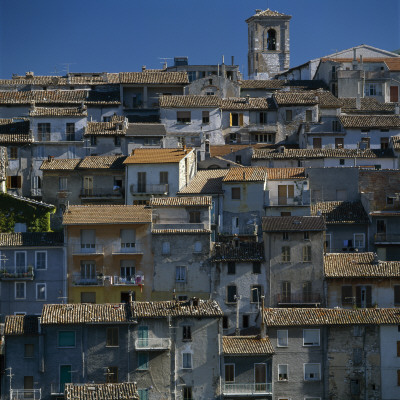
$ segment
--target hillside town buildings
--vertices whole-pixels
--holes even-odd
[[[290,67],[289,15],[267,9],[248,17],[248,79],[244,79],[233,59],[230,65],[190,65],[187,57],[175,57],[174,65],[157,70],[113,73],[69,73],[64,76],[37,76],[32,72],[0,81],[0,391],[3,400],[71,400],[130,399],[135,400],[254,399],[285,400],[377,399],[392,400],[400,398],[400,144],[400,55],[365,44],[317,58],[297,67]]]

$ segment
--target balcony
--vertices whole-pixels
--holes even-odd
[[[303,196],[300,195],[295,197],[287,197],[269,196],[266,191],[266,193],[264,206],[266,207],[275,206],[306,206],[310,205],[309,192],[310,191],[305,191],[304,193],[303,191]]]
[[[375,244],[399,244],[400,242],[400,234],[393,234],[381,233],[377,233],[376,235],[375,233],[374,240]]]
[[[0,280],[5,281],[17,281],[21,280],[22,281],[33,280],[34,278],[34,271],[33,267],[29,266],[31,267],[14,267],[2,268],[0,271]]]
[[[250,383],[246,384],[228,383],[224,383],[223,388],[223,394],[231,396],[237,395],[238,396],[247,396],[268,395],[272,395],[272,383]]]
[[[104,281],[103,277],[99,275],[93,276],[83,276],[79,273],[74,273],[76,274],[72,274],[72,282],[74,286],[104,286]]]
[[[269,124],[258,123],[254,124],[250,124],[246,127],[248,132],[253,133],[271,133],[275,134],[277,131],[277,124]]]
[[[250,236],[256,236],[258,232],[258,225],[252,225],[235,227],[230,225],[224,225],[220,230],[219,234],[223,235],[227,235],[231,236],[235,235]]]
[[[168,338],[138,338],[140,339],[135,339],[135,347],[136,351],[142,350],[145,351],[152,351],[169,350],[171,346],[171,340]]]
[[[145,278],[143,273],[140,272],[136,274],[129,277],[121,277],[117,275],[114,276],[110,275],[97,274],[91,277],[83,276],[79,273],[72,274],[72,282],[74,286],[125,286],[139,286],[144,285]]]
[[[167,184],[149,184],[141,185],[131,184],[130,187],[130,193],[133,195],[146,195],[153,194],[168,195],[169,191],[169,185]]]
[[[175,222],[177,223],[167,224],[161,224],[155,223],[151,226],[153,230],[158,229],[165,230],[170,229],[174,230],[178,229],[187,230],[197,230],[210,229],[210,225],[206,226],[205,224],[201,223],[183,223]]]
[[[243,243],[239,243],[237,247],[231,244],[225,243],[215,243],[213,252],[212,253],[213,260],[217,262],[220,261],[238,260],[243,261],[264,261],[264,243],[248,242]]]
[[[102,188],[104,189],[98,188],[100,189],[81,189],[80,196],[81,198],[88,199],[104,198],[113,199],[111,198],[119,199],[123,197],[123,190],[121,189],[117,189],[115,190]]]
[[[113,285],[118,286],[126,285],[135,286],[143,285],[144,284],[144,280],[145,278],[143,273],[139,273],[129,277],[118,277],[120,276],[109,277],[105,276],[104,279],[106,284],[108,278],[110,279],[110,283]]]
[[[10,399],[13,400],[27,400],[25,399],[34,400],[40,400],[41,398],[41,389],[11,389],[10,392]]]
[[[81,244],[79,245],[72,245],[72,254],[75,255],[100,255],[104,253],[104,249],[103,245],[95,244]]]
[[[278,307],[285,307],[306,306],[310,307],[315,306],[315,307],[321,304],[322,300],[320,293],[292,293],[287,295],[279,294],[275,295],[275,301]]]
[[[136,242],[134,243],[125,243],[113,244],[112,248],[112,252],[114,255],[123,254],[125,255],[130,254],[143,254],[144,250],[144,249],[141,243]]]

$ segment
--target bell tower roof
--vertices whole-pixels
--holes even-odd
[[[284,14],[277,11],[274,11],[269,9],[263,10],[257,9],[255,14],[246,20],[247,23],[251,21],[253,19],[260,17],[278,17],[287,19],[291,19],[291,16],[289,15]]]

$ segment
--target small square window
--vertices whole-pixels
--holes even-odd
[[[236,273],[236,266],[235,262],[228,262],[227,265],[227,274],[232,275]]]
[[[287,347],[288,345],[288,330],[277,330],[277,347]]]
[[[249,315],[242,315],[242,327],[244,328],[248,328],[249,326]]]
[[[190,341],[192,340],[191,327],[190,325],[186,325],[182,327],[182,340],[186,341]]]
[[[75,347],[75,331],[59,331],[58,334],[58,347]]]
[[[278,364],[278,381],[287,381],[288,379],[288,365],[286,364]]]
[[[318,381],[321,379],[320,368],[320,364],[318,363],[307,363],[305,364],[304,365],[304,380],[309,381]]]
[[[201,221],[200,215],[200,211],[190,211],[189,214],[189,223],[200,223]]]
[[[10,147],[9,150],[9,158],[10,160],[14,159],[18,159],[18,147]]]
[[[109,347],[114,347],[119,346],[119,328],[117,327],[108,327],[106,330],[106,346]]]
[[[304,240],[310,240],[310,232],[309,231],[305,231],[304,234]]]
[[[185,369],[191,369],[192,367],[192,355],[193,354],[185,352],[187,353],[182,353],[182,368]]]
[[[33,358],[34,356],[34,344],[25,344],[24,347],[24,358]]]
[[[318,329],[304,329],[303,332],[303,346],[319,346],[320,344],[320,330]]]
[[[253,274],[260,274],[261,272],[261,262],[253,262]]]
[[[235,188],[231,188],[231,198],[234,200],[240,200],[241,196],[241,192],[240,187],[233,187]]]
[[[118,367],[114,366],[107,368],[106,377],[106,383],[118,383]]]

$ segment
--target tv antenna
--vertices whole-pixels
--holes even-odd
[[[158,57],[158,59],[163,60],[159,62],[162,63],[165,67],[169,66],[167,64],[167,60],[171,60],[174,58],[168,57]]]

